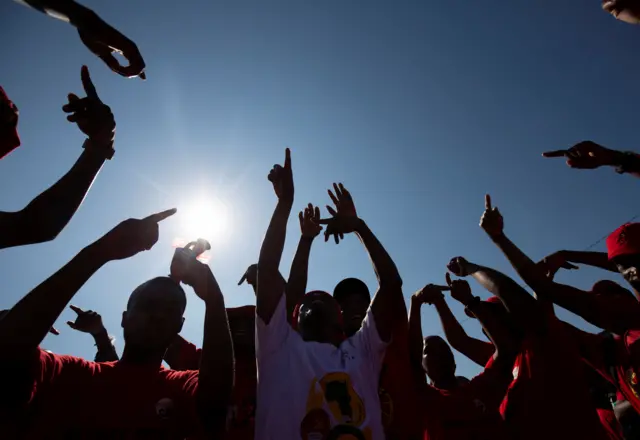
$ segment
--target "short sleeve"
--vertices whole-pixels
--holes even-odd
[[[285,342],[290,336],[293,331],[287,319],[287,315],[285,295],[283,294],[280,299],[271,319],[269,324],[265,324],[261,317],[256,314],[256,358],[260,359],[273,354],[283,347]]]
[[[356,349],[369,359],[377,368],[381,369],[386,350],[389,344],[381,339],[377,329],[374,316],[371,307],[369,307],[361,328],[355,335],[350,338],[350,343],[354,345]]]

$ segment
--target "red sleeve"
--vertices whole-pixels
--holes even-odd
[[[507,390],[513,379],[511,371],[507,371],[503,368],[495,366],[492,356],[487,363],[483,372],[471,379],[470,383],[466,385],[466,392],[469,396],[477,398],[485,404],[488,408],[498,410],[505,397]]]
[[[596,335],[582,331],[567,323],[561,322],[563,328],[567,332],[578,347],[580,355],[583,360],[610,382],[615,384],[608,367],[605,357],[604,343],[606,336]]]
[[[196,348],[194,344],[190,343],[180,336],[178,336],[165,355],[164,359],[170,367],[171,369],[179,371],[192,370],[198,370],[199,368],[201,353],[201,349]]]

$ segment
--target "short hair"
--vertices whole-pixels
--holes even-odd
[[[333,296],[340,304],[347,296],[355,294],[361,295],[365,297],[371,302],[371,297],[370,292],[367,286],[364,282],[359,279],[355,278],[346,278],[339,282],[334,289]]]
[[[144,290],[151,289],[173,289],[180,292],[180,297],[179,302],[183,313],[186,308],[186,302],[187,304],[186,294],[184,290],[178,282],[167,276],[160,276],[149,280],[138,286],[130,295],[127,304],[127,310],[129,310],[131,305],[132,300],[136,294]]]

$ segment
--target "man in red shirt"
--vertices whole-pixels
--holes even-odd
[[[421,397],[422,420],[424,424],[424,440],[435,440],[447,439],[456,440],[496,440],[508,438],[508,433],[499,412],[499,407],[512,380],[511,371],[516,351],[512,338],[504,336],[509,332],[499,328],[503,320],[496,318],[500,311],[507,312],[501,304],[492,304],[472,296],[469,284],[462,280],[451,280],[447,274],[448,286],[428,285],[412,296],[409,324],[412,363]],[[420,313],[420,305],[427,303],[434,303],[443,300],[442,290],[451,290],[452,297],[464,304],[467,312],[478,318],[485,328],[488,336],[495,342],[497,349],[483,372],[470,381],[462,382],[455,375],[456,366],[453,354],[447,343],[440,336],[428,336],[422,340]],[[425,372],[431,380],[431,385],[426,385]],[[493,334],[499,335],[492,339]]]
[[[205,304],[204,342],[199,371],[176,372],[161,367],[163,354],[182,328],[187,297],[179,284],[169,277],[158,277],[144,283],[133,291],[122,317],[125,345],[121,360],[116,362],[95,363],[71,356],[62,356],[43,351],[38,347],[54,322],[83,284],[106,263],[131,257],[144,250],[150,249],[158,240],[159,222],[174,214],[176,210],[169,210],[141,219],[130,219],[121,223],[101,238],[83,250],[59,271],[35,288],[14,306],[0,322],[0,376],[4,382],[0,399],[0,415],[3,426],[11,426],[8,438],[44,439],[71,438],[130,438],[181,439],[205,433],[214,438],[224,432],[228,404],[233,385],[233,352],[222,293],[209,267],[194,259],[182,282],[192,287]]]

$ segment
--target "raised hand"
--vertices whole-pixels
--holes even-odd
[[[273,183],[274,190],[279,200],[284,202],[293,203],[294,195],[294,187],[291,163],[291,156],[290,149],[287,147],[285,154],[285,158],[284,167],[278,164],[274,165],[268,176],[268,180]]]
[[[257,264],[251,264],[247,269],[238,283],[238,285],[241,285],[245,281],[254,288],[257,284],[257,272],[258,268]]]
[[[113,154],[113,144],[116,126],[113,114],[111,112],[110,108],[101,101],[91,80],[87,66],[83,66],[81,70],[81,77],[84,90],[86,94],[86,98],[80,98],[71,92],[68,96],[69,102],[62,107],[63,111],[71,114],[67,116],[67,120],[77,124],[79,128],[91,141],[93,147],[104,149],[109,160]]]
[[[125,259],[133,256],[142,251],[149,250],[153,247],[158,240],[159,236],[159,222],[175,214],[177,209],[170,209],[149,216],[143,219],[129,219],[122,222],[97,241],[99,251],[103,254],[107,261]]]
[[[70,304],[70,308],[77,314],[75,321],[67,321],[67,324],[73,329],[81,332],[88,333],[92,335],[96,335],[104,331],[105,331],[101,317],[98,313],[91,310],[85,311],[78,307]]]
[[[604,147],[591,141],[583,141],[566,150],[559,150],[544,152],[542,157],[550,158],[565,157],[567,165],[573,168],[580,169],[594,169],[603,166],[611,166],[615,165],[616,151]]]
[[[308,238],[312,239],[318,236],[323,229],[319,222],[320,222],[320,210],[318,207],[314,207],[310,202],[305,209],[299,213],[299,218],[301,233],[304,238]]]
[[[567,260],[563,251],[559,251],[544,258],[544,259],[537,263],[537,265],[545,274],[548,278],[552,280],[559,269],[574,270],[580,269],[579,267],[571,263]]]
[[[444,299],[443,291],[451,290],[446,286],[435,285],[433,284],[428,284],[423,288],[418,291],[412,295],[412,300],[416,301],[420,304],[433,304],[438,301]]]
[[[491,198],[488,194],[485,197],[485,210],[481,218],[480,223],[480,227],[492,238],[500,236],[503,232],[503,218],[499,211],[497,207],[492,207]]]
[[[447,284],[451,292],[451,296],[465,306],[469,304],[474,298],[472,294],[471,289],[469,283],[464,280],[452,280],[448,272],[445,276]]]
[[[459,277],[465,277],[471,274],[473,270],[473,265],[466,260],[462,257],[456,257],[451,259],[447,266],[448,270],[455,275]]]
[[[348,190],[340,182],[339,184],[333,183],[334,192],[328,189],[328,193],[336,208],[335,209],[328,205],[326,207],[332,218],[328,219],[323,219],[318,223],[327,225],[325,232],[325,243],[332,234],[337,244],[343,238],[345,233],[350,233],[355,230],[360,221],[358,217],[353,199]]]
[[[103,60],[108,67],[113,71],[125,77],[139,77],[142,79],[147,79],[144,70],[146,66],[136,44],[104,21],[97,14],[93,13],[88,14],[80,21],[76,23],[79,35],[81,40],[90,51]],[[122,66],[114,56],[114,52],[121,54],[129,62],[129,66]]]
[[[603,10],[611,14],[617,19],[630,24],[640,24],[640,3],[636,0],[602,0],[602,6]]]

